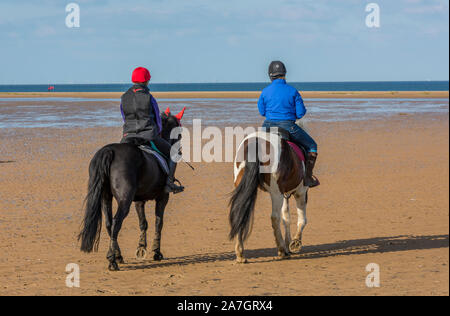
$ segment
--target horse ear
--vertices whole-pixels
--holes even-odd
[[[186,107],[184,107],[175,117],[179,120],[181,120],[184,115],[184,114]]]
[[[170,109],[168,106],[164,113],[168,116],[169,116],[171,112],[170,113]]]

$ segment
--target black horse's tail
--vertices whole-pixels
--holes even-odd
[[[89,253],[94,250],[97,251],[100,238],[100,234],[102,225],[102,200],[106,190],[110,190],[109,185],[110,166],[114,158],[114,151],[109,147],[104,147],[95,154],[89,166],[89,176],[88,193],[85,200],[85,213],[81,231],[78,236],[78,240],[81,240],[81,251]]]
[[[230,241],[238,235],[242,240],[246,240],[250,233],[252,220],[257,196],[258,188],[261,183],[260,172],[259,173],[260,163],[257,153],[255,162],[250,162],[246,158],[244,174],[239,184],[233,192],[230,201],[231,208],[230,209],[229,220],[231,228],[229,235]]]

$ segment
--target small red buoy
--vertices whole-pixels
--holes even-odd
[[[53,86],[49,86],[48,89],[48,91],[54,91],[55,89],[55,87]]]

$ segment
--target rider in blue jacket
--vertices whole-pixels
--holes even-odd
[[[306,109],[302,98],[299,92],[293,87],[287,84],[285,78],[287,72],[284,64],[279,61],[273,61],[269,67],[269,76],[273,83],[265,88],[262,92],[258,102],[258,107],[260,114],[266,118],[263,127],[269,129],[272,127],[283,129],[289,132],[291,140],[304,148],[307,152],[306,167],[306,173],[304,183],[305,186],[312,187],[319,185],[319,181],[313,175],[313,171],[317,156],[317,144],[310,135],[296,124],[295,121],[302,118],[306,113]]]

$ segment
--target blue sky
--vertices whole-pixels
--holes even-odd
[[[284,61],[288,68],[288,81],[361,81],[384,80],[449,80],[449,0],[199,0],[82,0],[74,1],[52,0],[31,1],[1,0],[0,5],[0,84],[57,83],[127,83],[135,66],[145,66],[151,70],[154,82],[267,82],[267,67],[270,61],[277,59]],[[65,24],[66,15],[65,8],[69,2],[77,2],[81,9],[81,27],[69,29]],[[380,5],[381,11],[381,28],[367,28],[365,6],[372,1]]]

